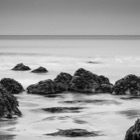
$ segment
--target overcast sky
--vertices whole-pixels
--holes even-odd
[[[131,34],[132,35],[140,35],[140,0],[0,0],[0,34],[3,35],[62,35],[95,35],[99,34],[104,35],[104,34],[113,35],[125,34],[127,35]]]

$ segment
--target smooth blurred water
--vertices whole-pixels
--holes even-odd
[[[73,139],[83,140],[87,139],[102,140],[123,140],[126,131],[134,122],[136,118],[140,117],[140,99],[126,100],[122,99],[122,97],[128,97],[126,96],[115,96],[107,94],[89,95],[85,95],[78,93],[64,93],[52,98],[53,97],[47,97],[36,95],[31,95],[24,92],[22,94],[16,95],[20,105],[19,107],[23,114],[23,116],[19,118],[6,121],[0,122],[0,140],[32,140],[30,139],[38,140],[44,140],[48,139],[53,140],[67,140],[71,139],[71,138],[61,137],[54,137],[43,135],[45,134],[55,132],[59,129],[64,129],[75,128],[86,129],[90,131],[102,131],[103,136],[84,138],[72,138]],[[51,49],[50,53],[45,47],[44,52],[42,47],[36,49],[46,53],[37,53],[37,51],[32,51],[33,47],[29,48],[30,52],[27,52],[27,46],[18,51],[15,49],[1,47],[0,64],[0,79],[6,77],[13,78],[20,82],[25,88],[31,84],[36,83],[41,80],[49,79],[53,79],[61,72],[67,72],[73,74],[77,69],[82,67],[95,73],[99,75],[104,75],[108,77],[112,83],[130,73],[140,76],[140,58],[137,43],[140,45],[139,40],[134,41],[134,40],[126,42],[122,40],[123,43],[113,40],[114,45],[119,44],[118,49],[113,50],[110,46],[105,49],[103,46],[95,47],[95,53],[93,47],[90,47],[95,44],[92,44],[91,46],[83,48],[78,47],[74,48],[69,48],[68,49],[58,46]],[[47,68],[49,72],[45,74],[36,74],[29,71],[20,72],[11,70],[16,64],[21,62],[31,67],[32,70],[40,66],[43,66]],[[42,108],[53,107],[85,107],[78,113],[49,113],[41,110]],[[63,101],[73,101],[75,100],[89,100],[94,101],[89,103],[82,102],[70,104]],[[127,48],[127,43],[129,47],[134,44],[137,50],[131,47]],[[112,44],[111,42],[105,43],[106,41],[99,44],[106,43],[104,45]],[[6,48],[10,52],[14,52],[14,54],[7,53]],[[89,61],[97,62],[95,63],[86,63]],[[96,100],[100,102],[93,102]],[[124,44],[126,46],[122,48]],[[20,51],[25,49],[25,51]],[[63,50],[63,53],[60,51]]]

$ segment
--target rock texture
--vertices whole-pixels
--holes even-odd
[[[81,68],[77,70],[74,75],[70,83],[70,90],[78,92],[87,93],[96,93],[101,90],[103,92],[109,92],[111,91],[110,87],[111,89],[111,83],[110,85],[109,79],[103,76],[99,76],[95,74],[93,74],[93,73],[82,68]]]
[[[46,94],[57,93],[61,93],[65,91],[71,91],[85,93],[100,93],[98,92],[106,93],[107,92],[111,93],[112,91],[112,85],[109,81],[109,79],[103,76],[99,76],[93,73],[82,68],[80,68],[75,72],[74,76],[71,76],[70,74],[62,72],[53,80],[54,81],[50,80],[40,81],[39,83],[32,85],[30,85],[27,89],[28,93],[41,94],[48,95]]]
[[[140,140],[140,119],[137,119],[137,120],[134,125],[129,128],[126,133],[125,138],[124,140]]]
[[[121,79],[116,82],[113,88],[113,94],[118,95],[140,95],[140,78],[134,75],[129,75],[125,76],[125,77]]]
[[[21,116],[21,113],[19,109],[18,108],[18,103],[17,99],[4,88],[2,84],[0,84],[0,118],[4,117],[9,118],[11,118],[16,115],[17,116]]]
[[[69,87],[69,84],[72,78],[72,76],[71,75],[67,73],[61,72],[54,80],[56,86],[56,90],[58,90],[55,92],[60,93],[64,91],[68,91]]]
[[[30,72],[37,73],[47,73],[49,71],[47,69],[43,67],[40,67]]]
[[[27,92],[33,94],[39,94],[44,95],[56,93],[56,86],[54,82],[55,81],[53,81],[50,79],[42,81],[39,82],[39,83],[31,85],[28,87],[27,88]]]
[[[48,134],[47,135],[55,136],[59,136],[72,137],[88,137],[99,136],[97,132],[90,132],[84,129],[69,129],[65,130],[59,129],[59,131],[54,133]]]
[[[20,63],[16,65],[12,70],[18,71],[22,71],[31,70],[30,67],[26,66],[22,63]]]
[[[0,82],[4,87],[7,91],[13,94],[17,94],[23,91],[24,90],[21,84],[17,81],[11,78],[3,78]]]

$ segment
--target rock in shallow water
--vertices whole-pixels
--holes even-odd
[[[58,136],[73,137],[88,137],[99,136],[98,132],[90,132],[84,129],[69,129],[65,130],[59,129],[59,131],[54,133],[46,134],[47,135],[54,136]]]
[[[126,133],[125,138],[124,140],[140,140],[140,119],[137,119],[137,120],[134,125],[129,128]]]
[[[21,84],[17,81],[11,78],[3,78],[0,82],[4,87],[6,90],[13,94],[17,94],[23,91],[24,90]]]
[[[42,81],[39,82],[39,83],[31,85],[28,87],[27,88],[27,92],[33,94],[38,94],[43,95],[52,94],[56,93],[56,86],[54,82],[55,81],[53,81],[50,79]]]
[[[113,88],[113,93],[111,94],[120,95],[140,95],[140,78],[136,76],[131,74],[132,75],[128,75],[121,79],[116,82]]]
[[[71,75],[67,73],[61,72],[54,80],[56,86],[56,90],[58,90],[55,92],[60,93],[64,91],[67,91],[69,88],[69,84],[72,78],[72,76]]]
[[[47,73],[49,71],[47,69],[43,67],[40,67],[30,72],[37,73]]]
[[[98,93],[99,89],[100,90],[103,92],[109,92],[111,91],[110,89],[113,88],[109,85],[111,85],[108,78],[107,78],[103,76],[99,76],[95,74],[93,74],[93,73],[82,68],[81,68],[77,70],[74,75],[70,83],[70,87],[69,88],[70,90],[84,93]],[[104,85],[104,89],[102,85],[104,84],[109,87],[109,88],[109,91],[107,87],[106,89]]]
[[[31,70],[30,67],[26,66],[22,63],[20,63],[16,65],[12,70],[18,71],[22,71]]]
[[[12,118],[14,115],[21,116],[21,113],[19,109],[18,108],[18,102],[16,98],[4,88],[2,84],[0,84],[0,118],[6,117],[7,118]]]
[[[112,90],[112,84],[110,84],[109,79],[103,76],[99,76],[88,71],[84,69],[80,68],[75,72],[74,76],[71,76],[70,74],[62,72],[53,80],[55,81],[49,80],[40,81],[39,83],[31,85],[27,88],[27,92],[29,93],[36,94],[42,94],[44,95],[57,93],[61,93],[65,91],[71,91],[85,93],[97,93],[101,92],[104,93],[109,92],[109,94]]]

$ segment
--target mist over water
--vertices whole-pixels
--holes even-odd
[[[135,74],[140,77],[140,58],[139,53],[140,47],[140,40],[110,40],[89,39],[83,40],[78,39],[76,40],[53,40],[0,40],[0,78],[8,77],[13,78],[21,83],[25,88],[31,84],[37,83],[38,81],[48,79],[53,79],[61,72],[67,72],[73,75],[78,68],[84,68],[99,75],[104,75],[108,77],[112,83],[128,74]],[[121,97],[129,97],[127,96],[115,96],[107,94],[91,95],[83,95],[79,93],[64,93],[53,98],[36,95],[31,95],[24,92],[22,94],[16,95],[20,105],[19,109],[22,111],[23,115],[21,118],[1,122],[0,129],[0,134],[3,140],[32,140],[30,139],[39,140],[43,140],[47,139],[54,140],[69,140],[71,138],[61,137],[54,137],[43,135],[45,134],[55,132],[59,129],[64,129],[75,128],[86,129],[90,131],[100,131],[104,136],[84,138],[72,138],[77,140],[93,139],[96,140],[123,140],[126,131],[140,115],[139,107],[140,105],[139,99],[125,100]],[[40,66],[46,67],[49,72],[45,74],[35,74],[28,71],[24,72],[10,71],[17,63],[24,63],[34,69]],[[79,113],[51,113],[42,111],[42,108],[53,107],[83,107]],[[75,101],[73,100],[87,101],[87,100],[92,102],[66,103],[66,101]],[[94,62],[96,63],[87,63],[90,61]]]

